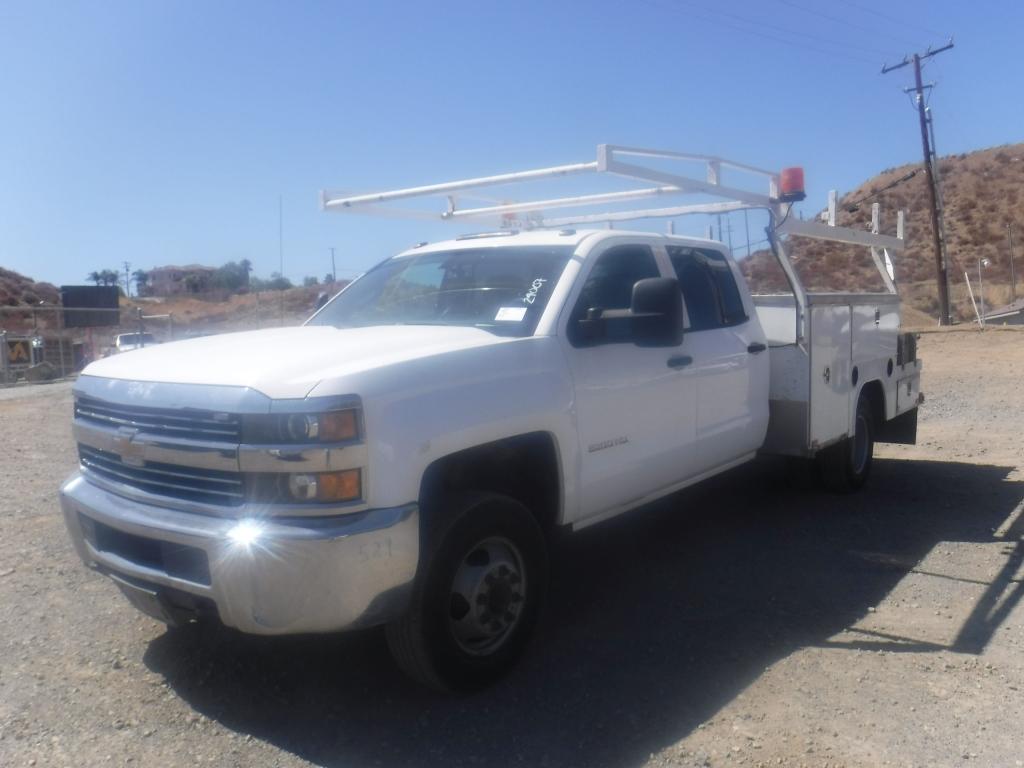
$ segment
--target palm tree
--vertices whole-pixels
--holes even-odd
[[[132,273],[132,279],[134,280],[136,287],[136,294],[140,296],[145,295],[148,290],[149,273],[140,269]]]
[[[96,286],[99,286],[103,280],[102,274],[98,271],[93,271],[88,274],[86,279],[95,283]]]

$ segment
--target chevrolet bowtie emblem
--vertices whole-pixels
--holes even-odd
[[[133,427],[120,426],[117,431],[114,441],[115,452],[120,455],[122,462],[134,466],[142,466],[144,462],[145,445],[140,442],[135,442],[135,438],[138,434],[139,430]]]

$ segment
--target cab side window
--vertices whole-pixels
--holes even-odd
[[[669,245],[667,250],[680,284],[690,321],[690,331],[698,331],[741,324],[748,319],[744,309],[741,295],[725,256],[720,251]]]
[[[660,277],[656,261],[650,247],[643,245],[624,245],[611,248],[599,256],[582,288],[568,324],[568,337],[573,346],[591,346],[599,344],[632,342],[632,328],[629,318],[624,318],[595,323],[587,320],[599,317],[601,310],[626,309],[631,307],[633,286],[638,280]]]

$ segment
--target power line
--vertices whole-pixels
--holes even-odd
[[[909,43],[915,45],[920,41],[912,41],[907,38],[896,36],[865,26],[857,24],[846,19],[836,17],[813,8],[806,7],[790,0],[778,0],[776,1],[793,8],[814,15],[832,22],[838,24],[869,33],[876,36],[882,36],[903,43]]]
[[[883,193],[892,189],[898,185],[907,181],[914,177],[919,171],[915,169],[877,191],[868,194],[848,203],[844,204],[844,207],[847,212],[852,212],[856,211],[861,203],[879,196]]]
[[[885,54],[884,50],[832,38],[825,38],[817,35],[762,21],[755,21],[743,16],[716,8],[701,7],[705,12],[712,13],[733,18],[748,24],[755,24],[759,27],[765,27],[786,34],[808,38],[816,42],[842,46],[870,53]],[[786,0],[779,0],[785,3]]]
[[[931,35],[938,37],[946,37],[945,33],[938,32],[922,25],[901,20],[883,13],[871,8],[863,6],[850,0],[842,0],[847,5],[861,11],[866,12],[888,21],[904,26],[913,26]]]
[[[699,12],[688,11],[686,18],[694,18],[737,31],[744,34],[769,40],[793,47],[827,56],[844,58],[852,61],[874,63],[865,57],[828,49],[820,48],[779,37],[771,34],[745,28],[721,19],[703,15]],[[669,10],[678,14],[679,6],[674,4],[670,6],[659,5],[652,0],[645,0],[646,4],[665,10]],[[787,34],[797,34],[799,33],[787,32]]]

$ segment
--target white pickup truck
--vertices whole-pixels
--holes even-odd
[[[903,239],[787,218],[798,191],[769,172],[769,195],[759,196],[720,185],[721,160],[709,157],[706,181],[641,169],[620,159],[642,151],[603,146],[586,171],[610,171],[663,184],[658,194],[747,195],[730,205],[769,210],[774,250],[794,289],[788,294],[753,298],[728,249],[713,240],[610,229],[570,229],[536,210],[602,202],[609,194],[490,206],[479,215],[530,213],[531,231],[507,230],[411,248],[367,271],[301,326],[171,342],[92,363],[75,385],[74,426],[81,467],[61,488],[67,528],[83,561],[113,579],[137,607],[171,624],[208,617],[251,634],[328,632],[383,624],[394,656],[407,673],[437,688],[464,689],[487,684],[517,660],[534,626],[545,589],[548,534],[586,527],[770,452],[816,460],[833,489],[854,490],[868,479],[875,440],[914,441],[921,372],[910,336],[900,334],[896,289],[870,294],[809,294],[799,285],[777,234],[826,238],[871,247],[880,271]],[[507,175],[361,197],[325,198],[325,208],[357,206],[508,181]],[[708,203],[642,211],[645,217],[707,212]],[[526,173],[558,177],[575,165]],[[601,213],[614,222],[636,211]],[[462,213],[452,198],[442,217]]]

